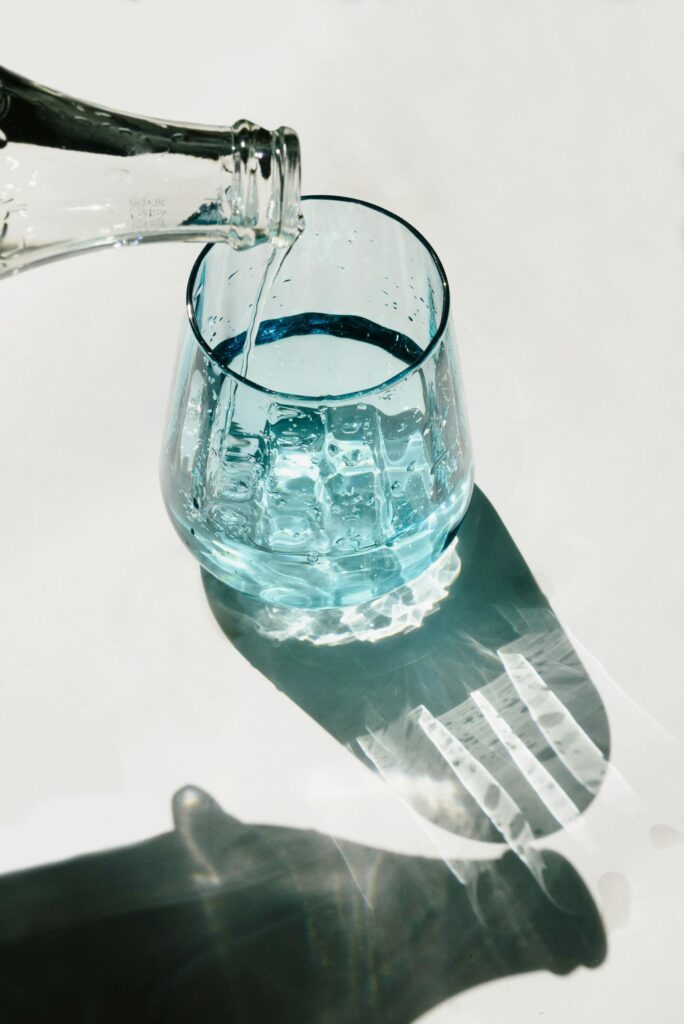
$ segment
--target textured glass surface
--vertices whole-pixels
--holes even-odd
[[[195,268],[189,291],[191,322],[185,329],[179,373],[162,460],[163,492],[175,526],[197,558],[214,575],[242,591],[273,603],[315,607],[356,604],[380,596],[420,573],[444,550],[466,510],[472,489],[472,461],[446,283],[440,263],[425,241],[408,225],[374,206],[330,197],[311,197],[302,204],[307,228],[288,254],[274,281],[269,246],[238,253],[223,245],[207,249]],[[249,331],[258,294],[264,280],[258,331],[252,345]]]

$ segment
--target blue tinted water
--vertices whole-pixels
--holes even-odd
[[[419,345],[406,335],[382,326],[360,316],[307,312],[296,315],[261,321],[254,343],[259,346],[289,338],[307,335],[323,335],[328,337],[359,341],[382,349],[398,361],[397,372],[419,359],[423,351]],[[243,353],[248,332],[244,332],[220,342],[212,349],[214,359],[226,368],[231,366],[238,355]]]
[[[414,577],[431,563],[446,544],[465,511],[472,486],[468,459],[447,442],[446,422],[454,410],[430,408],[430,401],[411,407],[383,402],[382,393],[341,404],[332,400],[292,405],[273,395],[256,402],[254,390],[225,375],[209,375],[195,368],[183,416],[177,418],[175,442],[181,453],[176,471],[167,465],[166,472],[181,474],[191,466],[191,487],[179,479],[166,480],[164,490],[176,527],[198,558],[214,575],[245,591],[275,603],[315,606],[355,604],[374,598]],[[254,341],[253,366],[273,364],[272,378],[282,380],[288,347],[296,356],[296,367],[319,367],[319,376],[333,392],[352,351],[362,347],[384,359],[394,374],[415,360],[422,350],[409,338],[361,317],[310,313],[262,321]],[[221,341],[213,351],[215,362],[239,370],[245,366],[245,333]]]

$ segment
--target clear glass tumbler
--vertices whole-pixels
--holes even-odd
[[[271,246],[239,251],[222,244],[205,247],[193,268],[188,285],[188,319],[162,459],[162,491],[175,528],[195,556],[210,573],[238,590],[274,604],[308,607],[355,605],[376,598],[420,574],[448,547],[469,504],[473,483],[473,465],[457,352],[450,317],[449,289],[442,265],[427,241],[408,222],[369,203],[339,197],[311,195],[302,202],[306,228],[273,279]],[[257,336],[248,342],[256,302],[260,315]]]

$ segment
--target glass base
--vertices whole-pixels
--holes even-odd
[[[421,626],[425,618],[432,613],[447,596],[451,586],[460,573],[461,567],[456,538],[431,566],[414,579],[379,598],[359,605],[333,608],[295,608],[254,602],[252,621],[260,635],[274,641],[300,640],[318,646],[335,646],[355,642],[375,642],[409,632]]]
[[[304,609],[324,609],[347,608],[366,604],[391,593],[413,581],[441,559],[467,509],[472,488],[468,485],[455,502],[427,519],[423,529],[397,538],[385,546],[324,556],[268,551],[253,545],[221,540],[214,531],[204,529],[199,519],[191,526],[186,514],[178,514],[171,504],[167,506],[176,530],[203,567],[217,579],[238,591],[270,605]]]

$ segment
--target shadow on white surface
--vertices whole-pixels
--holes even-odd
[[[564,975],[579,965],[598,966],[605,954],[605,937],[595,904],[577,873],[559,853],[543,853],[545,892],[514,854],[477,865],[466,887],[443,861],[391,854],[314,832],[244,824],[226,814],[204,791],[188,786],[174,796],[174,831],[144,843],[0,878],[0,1011],[11,1024],[59,1024],[85,1020],[220,1024],[262,1024],[267,1021],[343,1024],[408,1024],[445,999],[478,984],[520,972],[545,970]]]
[[[533,836],[547,835],[568,824],[587,808],[599,790],[609,757],[610,737],[605,709],[591,680],[501,520],[478,487],[457,537],[458,575],[454,580],[455,553],[447,552],[447,564],[437,568],[450,574],[453,581],[447,596],[434,585],[439,576],[401,589],[365,611],[346,610],[332,633],[333,612],[301,613],[266,606],[244,597],[203,572],[205,590],[216,620],[235,647],[285,694],[379,774],[416,812],[443,828],[472,839],[504,842],[521,853]],[[425,603],[431,614],[416,616],[416,625],[388,635],[392,621],[405,628],[411,617],[403,614],[423,589],[442,596],[440,603]],[[312,638],[312,629],[322,618],[324,633]],[[377,614],[380,603],[392,614]],[[375,616],[377,631],[368,629]]]

